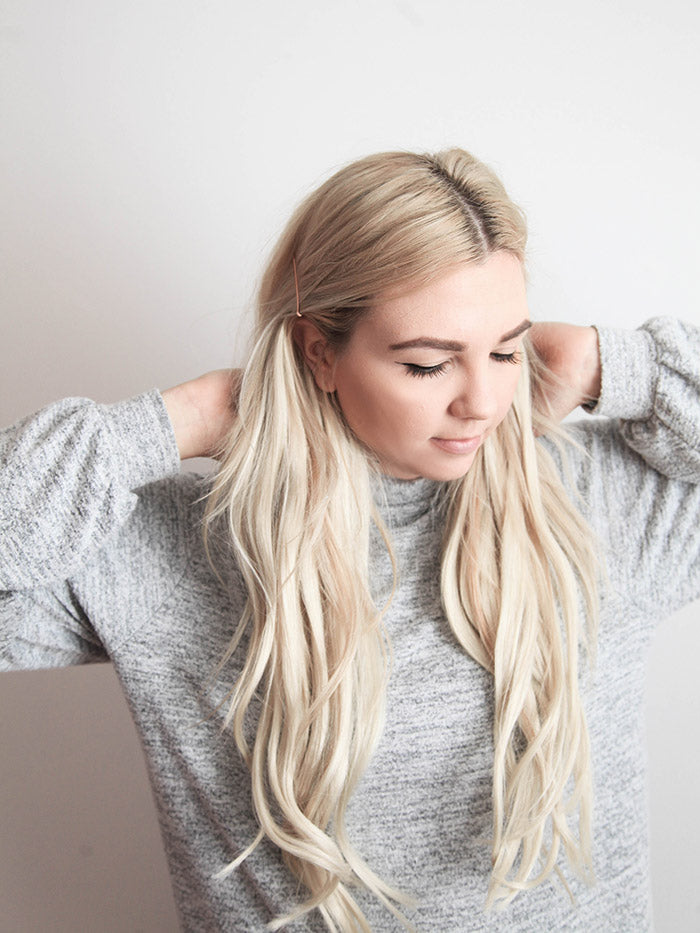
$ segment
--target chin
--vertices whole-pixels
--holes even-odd
[[[476,456],[476,451],[460,455],[428,451],[427,455],[417,458],[415,462],[405,461],[396,461],[392,462],[387,459],[380,459],[380,468],[384,474],[405,481],[409,481],[423,478],[441,482],[448,482],[460,479],[468,472],[472,465]]]
[[[424,478],[444,482],[448,482],[460,479],[465,476],[473,464],[475,454],[471,454],[467,457],[454,458],[454,463],[436,463],[424,464],[416,468],[412,478]],[[408,476],[407,472],[404,476]]]
[[[470,467],[468,466],[460,470],[453,470],[449,471],[445,470],[428,470],[421,474],[424,478],[442,482],[449,482],[461,479],[468,473]]]

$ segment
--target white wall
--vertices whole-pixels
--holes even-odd
[[[235,360],[246,326],[245,312],[264,256],[292,205],[327,173],[353,157],[383,148],[434,149],[451,143],[465,146],[494,165],[529,216],[533,316],[632,326],[659,312],[700,322],[698,67],[699,7],[690,0],[590,0],[585,4],[446,0],[272,1],[257,5],[211,0],[5,0],[0,8],[2,315],[0,347],[0,422],[6,423],[59,396],[84,395],[107,401],[175,382]],[[0,681],[0,913],[2,930],[173,930],[175,919],[139,748],[110,668],[5,675]],[[700,808],[696,806],[700,769],[697,747],[700,693],[695,672],[700,649],[699,604],[660,626],[652,658],[648,694],[655,913],[658,933],[696,930],[700,924]]]

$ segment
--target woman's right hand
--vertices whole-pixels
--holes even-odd
[[[181,459],[196,457],[212,457],[217,455],[234,419],[236,401],[242,371],[229,369],[211,371],[199,377],[166,390],[162,394],[174,431]]]

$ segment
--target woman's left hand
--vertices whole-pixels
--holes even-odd
[[[597,332],[594,327],[587,327],[555,322],[536,322],[529,331],[529,337],[539,356],[556,378],[544,387],[545,401],[551,417],[556,421],[560,421],[582,404],[596,400],[599,396],[601,387],[601,370]]]

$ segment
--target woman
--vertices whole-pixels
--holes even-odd
[[[226,372],[107,407],[76,399],[57,403],[3,435],[3,551],[0,563],[6,666],[31,667],[110,658],[116,667],[144,744],[183,925],[189,930],[296,929],[642,929],[649,925],[646,818],[639,722],[644,652],[657,615],[699,595],[700,427],[697,332],[676,322],[656,320],[634,333],[529,323],[524,283],[525,223],[494,174],[466,152],[455,150],[429,157],[397,152],[370,157],[340,171],[300,206],[282,237],[263,278],[253,348],[239,384]],[[554,423],[580,404],[627,422],[596,421],[571,430],[578,445],[560,451]],[[210,487],[176,474],[179,458],[215,453],[221,465]]]

